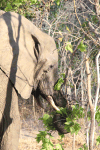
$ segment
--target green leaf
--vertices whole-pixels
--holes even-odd
[[[18,2],[13,2],[13,5],[16,5],[18,7],[22,5],[21,1],[20,3]]]
[[[70,32],[69,28],[70,27],[66,26],[66,30]]]
[[[64,150],[61,144],[57,143],[59,144],[56,144],[56,150]]]
[[[66,136],[64,134],[58,133],[62,141],[62,137],[63,138]]]
[[[31,4],[36,4],[37,2],[37,0],[31,0]]]
[[[96,119],[99,124],[100,124],[100,109],[99,107],[96,111],[95,119]]]
[[[97,17],[97,15],[93,15],[92,18],[93,23],[97,24],[99,21]]]
[[[38,131],[41,133],[37,134],[36,140],[38,143],[46,137],[47,133],[47,131]]]
[[[75,122],[74,128],[76,136],[81,128],[80,125],[81,124],[76,123]]]
[[[60,90],[61,86],[64,82],[65,81],[61,78],[59,78],[59,79],[55,86],[54,85],[54,90]]]
[[[100,136],[97,136],[99,137],[95,140],[97,141],[96,143],[97,147],[100,143]]]
[[[67,44],[65,48],[66,52],[68,49],[72,54],[73,52],[72,46],[70,42],[65,43]]]
[[[53,125],[53,120],[52,116],[51,116],[48,114],[44,114],[42,118],[39,119],[42,120],[44,125],[45,126],[47,130],[55,130],[55,127]]]
[[[86,144],[83,145],[84,150],[88,150],[88,148]]]
[[[43,120],[47,120],[50,116],[49,114],[44,114],[43,119]]]
[[[71,134],[75,133],[75,129],[72,127],[70,127],[70,130]]]
[[[10,2],[7,2],[7,4],[5,10],[5,11],[9,11],[12,10],[12,6]]]
[[[60,77],[61,75],[61,77],[65,78],[65,73],[61,73]]]
[[[57,0],[55,1],[57,5],[60,5],[60,1],[62,0]]]
[[[83,39],[78,46],[78,50],[79,48],[81,52],[86,52],[86,47],[88,47],[84,44],[83,43]]]

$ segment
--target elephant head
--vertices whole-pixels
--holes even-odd
[[[40,95],[44,98],[51,103],[56,110],[60,110],[59,109],[55,104],[53,100],[55,96],[54,86],[58,79],[58,55],[55,43],[53,39],[53,38],[46,34],[41,31],[28,20],[25,18],[13,12],[7,12],[0,16],[0,67],[13,85],[18,95],[20,94],[21,98],[28,99],[32,93],[38,102],[39,101],[39,97]]]

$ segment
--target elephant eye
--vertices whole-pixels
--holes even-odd
[[[53,68],[53,65],[50,65],[50,68]]]
[[[49,73],[47,72],[51,70],[49,69],[51,69],[55,66],[52,65],[51,64],[47,70],[43,70],[44,73]]]
[[[44,74],[45,73],[49,72],[47,70],[43,70]]]

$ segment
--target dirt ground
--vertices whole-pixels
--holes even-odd
[[[38,143],[37,144],[35,137],[36,139],[36,137],[39,132],[35,130],[31,131],[33,130],[30,131],[26,129],[21,129],[20,135],[19,146],[19,150],[40,150],[41,148],[42,142]],[[65,144],[63,146],[64,150],[73,150],[73,137],[72,135],[68,133],[69,134],[65,135],[65,137],[62,142]],[[75,135],[75,150],[78,150],[78,148],[82,147],[85,142],[86,138],[85,140],[85,135],[83,138],[83,133],[81,132],[77,135]],[[52,141],[55,145],[56,144],[60,141],[56,140],[59,139],[59,134],[58,136],[57,132],[53,132],[52,135],[54,136],[54,140],[53,138]],[[100,150],[100,147],[96,148],[98,147],[95,147],[94,150]]]
[[[35,138],[39,132],[37,131],[31,131],[21,130],[20,137],[19,146],[19,150],[40,150],[41,148],[42,143],[40,142],[41,143],[37,143]],[[73,137],[69,134],[67,135],[66,135],[63,141],[64,145],[64,147],[63,145],[64,150],[72,150],[73,141]],[[83,143],[84,145],[84,139],[81,138],[81,136],[79,137],[80,136],[76,137],[76,139],[75,143],[76,147],[75,150],[76,150],[82,146]],[[59,134],[58,136],[57,132],[55,132],[53,133],[54,139],[52,139],[52,141],[55,145],[56,144],[60,141],[56,140],[59,138]]]

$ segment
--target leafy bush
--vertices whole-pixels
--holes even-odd
[[[45,131],[38,131],[41,133],[37,134],[37,135],[36,139],[38,143],[41,141],[42,141],[43,145],[42,143],[42,147],[41,150],[64,150],[63,147],[63,143],[54,145],[50,140],[50,138],[53,138],[52,134],[51,136],[51,131],[57,130],[56,129],[54,125],[54,121],[53,119],[55,115],[55,114],[59,114],[64,117],[66,121],[65,122],[64,124],[66,131],[71,133],[72,135],[73,133],[77,134],[81,128],[77,121],[78,119],[83,117],[84,116],[83,109],[81,106],[80,108],[78,104],[74,106],[72,106],[72,110],[68,110],[67,108],[60,108],[60,111],[52,112],[52,114],[51,115],[45,114],[44,115],[42,118],[39,119],[42,120],[45,128],[46,128]],[[64,136],[65,135],[58,132],[60,136],[60,138],[61,140]],[[46,137],[49,136],[49,138]],[[62,121],[61,119],[60,121]]]

